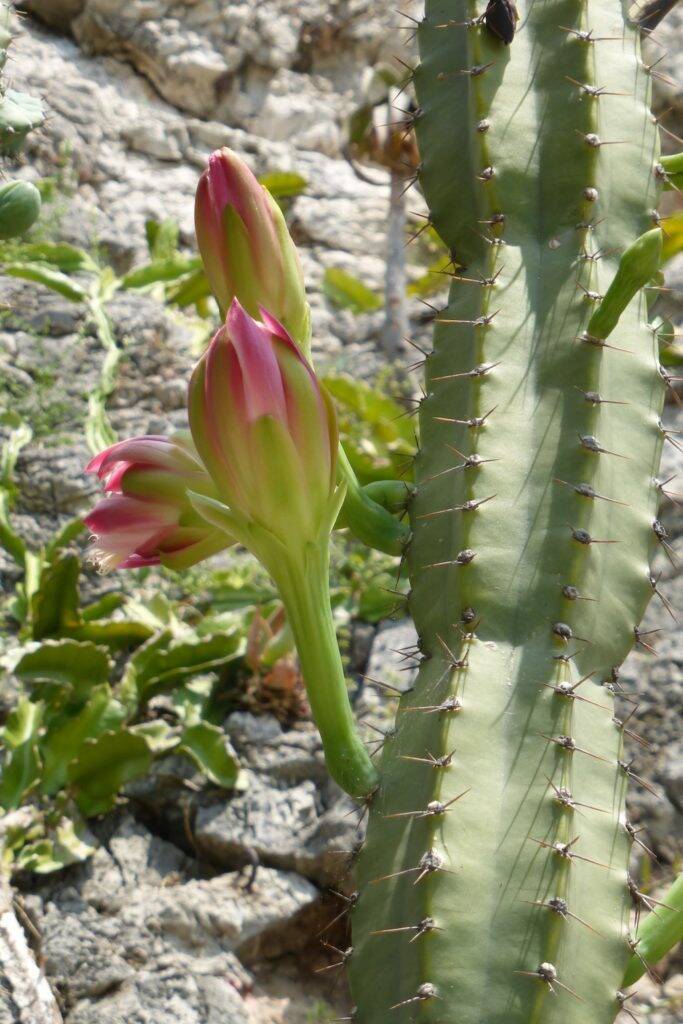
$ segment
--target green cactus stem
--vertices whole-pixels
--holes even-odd
[[[666,387],[643,293],[625,295],[619,257],[651,226],[661,184],[657,130],[649,109],[651,81],[640,57],[638,35],[618,0],[523,0],[511,46],[488,30],[472,0],[429,0],[418,33],[421,62],[414,75],[419,107],[415,120],[422,161],[420,175],[432,221],[454,258],[449,306],[436,317],[434,353],[427,361],[409,557],[412,612],[419,635],[419,671],[414,688],[399,701],[396,734],[385,743],[366,845],[359,858],[350,974],[358,1024],[610,1024],[619,1010],[621,985],[630,955],[638,895],[627,874],[632,838],[623,808],[626,787],[635,770],[624,758],[624,733],[633,728],[616,717],[613,702],[619,667],[640,634],[637,627],[653,591],[650,558],[666,537],[657,519],[662,410]],[[618,291],[618,323],[608,342],[588,331],[592,314]],[[654,276],[649,262],[638,285]]]
[[[22,147],[30,131],[38,127],[43,121],[42,101],[34,97],[8,88],[0,99],[0,154],[4,156],[15,155]]]
[[[23,181],[12,181],[0,186],[0,239],[8,239],[24,233],[32,226],[39,216],[41,207],[41,199],[39,191],[32,183]]]
[[[42,124],[44,117],[41,100],[6,87],[5,83],[0,77],[0,156],[15,156],[21,149],[29,132]],[[30,183],[18,181],[4,183],[0,191],[0,238],[7,239],[22,234],[31,227],[39,215],[41,202],[38,190]],[[0,74],[4,71],[12,38],[10,8],[5,4],[0,3]]]

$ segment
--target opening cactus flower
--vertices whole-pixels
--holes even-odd
[[[335,411],[328,396],[286,329],[264,309],[260,309],[263,322],[256,322],[235,298],[226,318],[194,372],[189,392],[189,418],[194,442],[222,497],[234,516],[263,527],[284,544],[298,547],[317,538],[322,528],[327,536],[339,502],[336,475],[338,432]]]
[[[227,147],[210,155],[208,169],[201,175],[196,195],[195,212],[196,236],[209,283],[224,315],[235,296],[252,316],[258,316],[260,305],[264,306],[283,323],[299,346],[308,354],[310,339],[310,316],[299,259],[279,206],[242,160]]]
[[[213,152],[198,184],[195,205],[195,221],[197,240],[208,281],[224,316],[235,297],[252,317],[260,317],[263,306],[279,320],[306,357],[310,359],[310,311],[306,298],[302,272],[296,249],[279,206],[242,160],[227,147]],[[408,528],[362,490],[345,453],[340,446],[338,457],[338,471],[346,486],[343,522],[364,543],[393,554],[401,554],[408,537]]]
[[[366,797],[376,786],[376,772],[354,727],[329,599],[329,537],[344,496],[345,487],[336,483],[338,436],[336,416],[330,400],[311,368],[283,326],[262,308],[259,323],[234,298],[225,321],[193,373],[189,393],[189,420],[194,441],[220,495],[219,501],[206,494],[189,495],[203,517],[245,545],[262,563],[278,586],[297,647],[313,715],[320,732],[329,770],[338,783],[355,797]]]
[[[193,508],[187,496],[187,488],[211,496],[216,494],[211,480],[201,463],[188,434],[177,434],[171,437],[153,435],[139,437],[117,443],[97,455],[87,466],[87,471],[95,473],[104,484],[106,495],[83,520],[96,539],[91,550],[92,558],[104,572],[119,568],[137,568],[161,563],[172,568],[186,568],[228,546],[231,542],[224,532],[210,526]]]

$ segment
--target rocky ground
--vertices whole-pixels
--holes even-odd
[[[344,118],[357,102],[365,69],[402,49],[396,14],[381,0],[222,2],[218,0],[28,0],[10,71],[16,85],[43,94],[51,117],[32,139],[18,173],[29,178],[55,176],[61,187],[52,211],[54,236],[100,251],[120,275],[146,256],[144,220],[176,218],[183,242],[192,243],[192,195],[209,150],[226,143],[248,157],[257,171],[294,170],[307,178],[308,188],[292,205],[292,228],[301,249],[313,305],[315,350],[325,366],[371,377],[383,363],[377,345],[382,315],[341,313],[326,304],[319,287],[325,267],[340,267],[381,288],[387,189],[360,182],[342,155]],[[344,910],[345,871],[359,832],[351,804],[327,781],[316,736],[306,723],[285,732],[275,718],[238,711],[225,725],[248,774],[249,786],[226,803],[224,794],[198,784],[188,761],[172,761],[129,790],[128,805],[95,826],[101,845],[92,861],[39,883],[24,878],[16,907],[69,1024],[318,1024],[348,1012],[342,972],[322,971],[338,958],[315,936]],[[88,456],[81,428],[103,353],[81,309],[33,285],[4,279],[0,295],[15,311],[0,330],[0,369],[5,400],[33,422],[36,436],[18,461],[19,521],[29,540],[49,533],[59,518],[81,511],[93,488],[81,471]],[[683,837],[683,637],[655,601],[645,628],[666,625],[656,657],[635,651],[622,672],[623,686],[640,698],[639,730],[653,745],[638,765],[657,793],[633,792],[632,815],[643,823],[666,876],[680,857]],[[120,292],[109,306],[123,358],[109,408],[113,426],[122,432],[161,432],[183,424],[185,375],[197,349],[194,326],[149,296]],[[683,1020],[683,978],[672,961],[665,984],[642,983],[632,1008],[652,1024]],[[411,638],[408,622],[383,626],[355,667],[374,677],[406,683],[394,652]],[[377,726],[389,712],[370,686],[359,695],[357,712]],[[683,587],[673,568],[663,561],[664,589],[675,605]],[[341,950],[347,945],[343,915],[322,937]],[[28,1023],[0,998],[0,1024]],[[663,84],[660,109],[681,103],[681,92]],[[665,475],[683,470],[683,456],[670,446]],[[683,532],[683,520],[672,505],[665,520],[673,535]],[[657,34],[674,38],[681,14]],[[680,262],[671,282],[683,279]]]

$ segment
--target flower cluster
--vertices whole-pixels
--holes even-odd
[[[94,536],[93,558],[103,570],[161,565],[185,569],[236,542],[244,545],[261,561],[277,585],[297,647],[313,715],[319,727],[331,774],[351,795],[365,797],[376,786],[376,772],[354,725],[329,600],[329,538],[347,488],[338,482],[338,426],[332,402],[308,362],[309,316],[299,262],[279,208],[243,163],[226,149],[213,154],[199,184],[196,205],[196,230],[206,274],[224,319],[193,373],[188,392],[189,434],[139,437],[113,445],[93,459],[87,468],[104,483],[105,496],[84,520]]]
[[[94,536],[93,558],[103,570],[162,564],[180,569],[208,557],[237,539],[254,549],[254,529],[277,537],[283,545],[297,547],[331,528],[330,515],[338,504],[336,483],[338,434],[334,408],[303,353],[308,343],[309,314],[299,260],[279,207],[245,164],[227,148],[212,154],[198,185],[195,211],[197,236],[206,273],[225,319],[194,371],[189,390],[189,435],[139,437],[116,444],[94,458],[87,468],[104,482],[105,497],[84,520]],[[256,546],[263,561],[264,545]]]

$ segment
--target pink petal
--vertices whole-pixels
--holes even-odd
[[[177,523],[178,512],[175,508],[156,502],[147,502],[123,495],[112,495],[99,502],[92,511],[83,520],[86,526],[97,536],[108,534],[121,534],[127,531],[139,531],[150,533]]]
[[[265,415],[269,415],[286,424],[287,419],[285,394],[280,369],[268,331],[245,311],[238,300],[234,298],[227,316],[226,323],[230,340],[242,371],[243,391],[245,397],[247,421],[252,422]]]
[[[144,556],[137,554],[133,554],[118,565],[118,568],[123,569],[133,569],[157,565],[160,564],[160,555]]]

